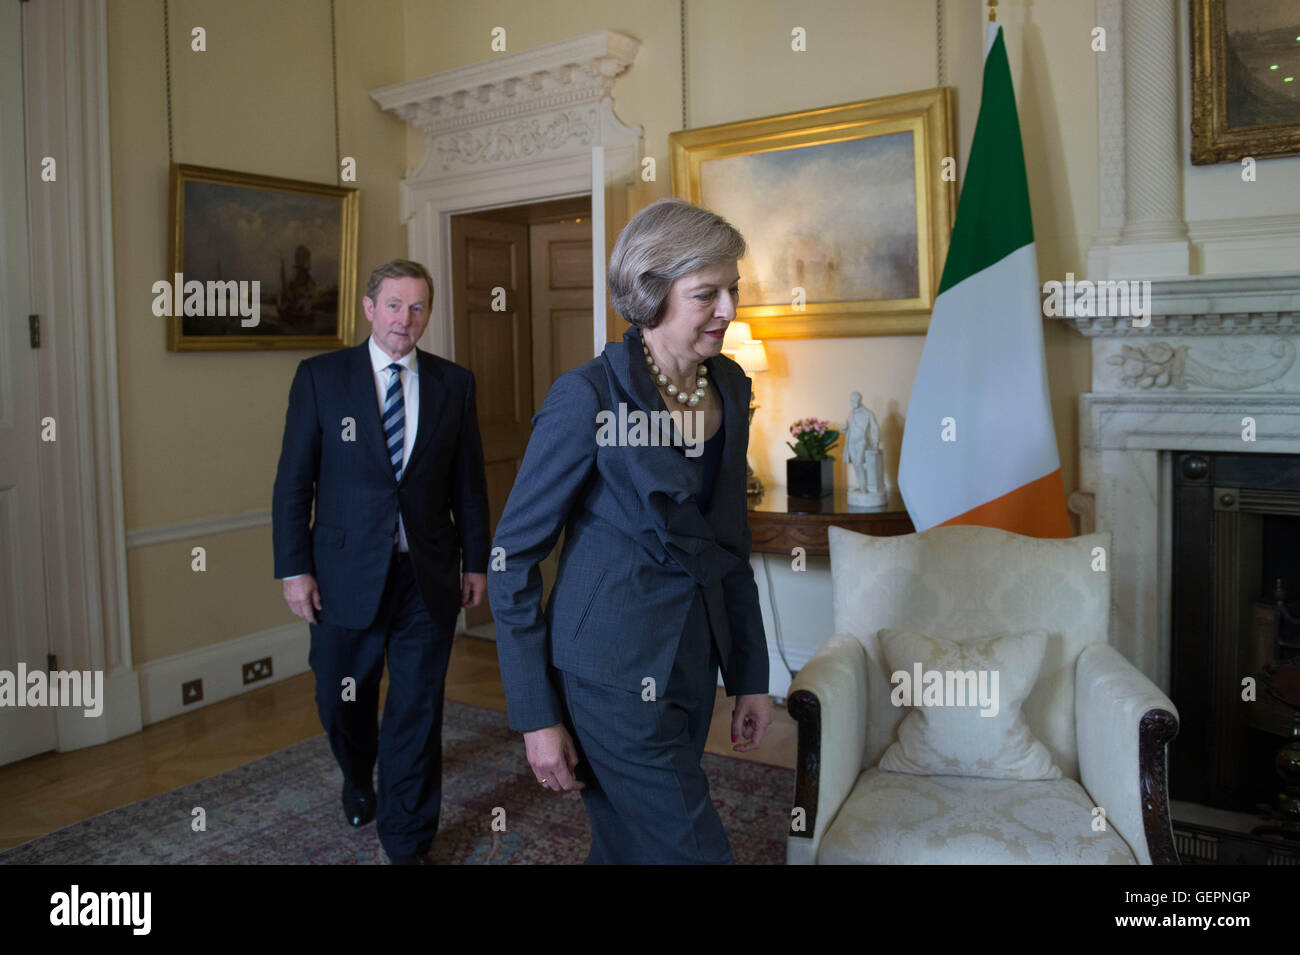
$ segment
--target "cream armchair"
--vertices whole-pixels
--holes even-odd
[[[1109,532],[1068,539],[1036,539],[988,528],[954,525],[896,537],[875,537],[829,527],[835,633],[795,677],[787,704],[799,727],[795,806],[787,846],[788,863],[1176,863],[1166,784],[1166,746],[1178,732],[1177,712],[1169,698],[1107,643],[1111,569],[1093,569],[1111,556]],[[890,702],[891,685],[876,634],[880,628],[907,629],[954,642],[1002,631],[1047,630],[1049,647],[1037,680],[1022,709],[1032,733],[1045,745],[1063,774],[1059,780],[1018,781],[954,776],[923,776],[883,771],[876,764],[895,736],[905,711]]]

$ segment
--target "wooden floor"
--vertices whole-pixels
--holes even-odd
[[[0,849],[12,847],[71,824],[245,764],[323,732],[314,705],[314,679],[310,671],[144,728],[142,732],[90,748],[64,753],[46,753],[0,768]],[[455,639],[446,685],[447,699],[505,711],[505,701],[499,675],[495,643],[462,635]],[[720,687],[706,751],[793,769],[796,756],[796,725],[783,706],[774,707],[774,719],[762,747],[752,754],[733,753],[729,732],[732,703]],[[522,737],[518,757],[524,766]]]

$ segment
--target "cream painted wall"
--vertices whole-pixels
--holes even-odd
[[[687,123],[696,127],[888,95],[937,85],[935,4],[918,0],[821,0],[797,5],[783,0],[687,0]],[[1091,3],[1008,0],[999,6],[1020,106],[1042,280],[1082,273],[1087,249],[1097,219],[1096,68],[1088,33],[1096,22]],[[534,0],[483,0],[475,5],[438,0],[405,0],[406,80],[491,58],[491,29],[506,29],[507,52],[516,52],[598,29],[617,29],[643,42],[635,63],[615,87],[616,110],[623,122],[644,126],[646,154],[658,158],[659,180],[651,186],[656,198],[670,194],[668,134],[682,128],[679,14],[678,0],[616,0],[539,3]],[[903,421],[923,342],[923,336],[768,341],[770,372],[756,377],[757,412],[751,439],[751,458],[760,477],[769,484],[783,483],[789,422],[810,415],[837,420],[847,415],[848,393],[858,389],[883,423],[888,481],[894,486]],[[948,84],[956,87],[959,168],[963,169],[973,132],[981,84],[985,10],[971,0],[945,0],[944,49]],[[1090,353],[1086,340],[1055,322],[1044,322],[1052,402],[1066,492],[1077,487],[1077,397],[1088,385]],[[407,140],[407,165],[415,166],[424,152],[423,135],[412,131]],[[790,51],[790,30],[797,25],[807,30],[808,53]]]
[[[109,0],[109,53],[116,295],[127,530],[140,530],[269,508],[289,380],[298,361],[310,353],[169,353],[161,320],[151,315],[151,284],[166,273],[167,159],[161,1]],[[667,136],[682,126],[677,0],[573,0],[563,3],[493,0],[469,5],[441,0],[337,0],[337,36],[342,153],[357,157],[360,177],[360,271],[406,251],[406,235],[398,217],[398,181],[422,154],[423,140],[370,102],[368,90],[489,58],[490,28],[505,26],[512,52],[602,28],[621,30],[643,41],[634,68],[617,85],[619,117],[645,128],[647,153],[660,159],[656,196],[669,194]],[[173,0],[170,8],[175,161],[325,182],[336,181],[327,5],[310,0]],[[936,86],[933,4],[913,0],[822,0],[799,7],[797,24],[785,0],[690,0],[688,23],[688,123],[694,127]],[[1043,279],[1082,269],[1088,238],[1096,226],[1095,65],[1087,43],[1091,4],[1006,2],[1000,6],[1019,97]],[[131,549],[128,565],[135,660],[140,665],[290,622],[271,574],[270,526]],[[770,342],[771,371],[756,381],[759,404],[751,455],[765,482],[784,479],[785,427],[795,416],[843,417],[849,391],[859,389],[883,420],[891,485],[911,384],[924,340],[920,336]],[[983,29],[980,5],[946,0],[945,51],[949,83],[956,87],[959,168],[964,168],[978,101]],[[1046,333],[1053,402],[1067,490],[1074,487],[1077,395],[1087,387],[1088,345],[1083,339],[1049,322]],[[792,25],[808,30],[810,53],[787,51]],[[188,34],[195,25],[207,29],[207,53],[191,53]],[[189,570],[191,546],[207,547],[208,572]]]
[[[126,526],[129,531],[269,509],[288,391],[296,363],[314,352],[166,352],[164,319],[153,317],[151,285],[167,273],[168,169],[161,2],[109,0],[109,69],[116,296]],[[307,0],[172,0],[170,5],[173,136],[175,161],[327,183],[337,182],[329,4]],[[131,549],[128,561],[134,659],[137,665],[291,622],[272,574],[270,525],[259,528]],[[372,265],[405,253],[405,235],[397,217],[397,184],[404,170],[404,127],[371,103],[367,90],[402,79],[402,8],[398,0],[338,0],[337,9],[339,107],[342,153],[357,158],[360,189],[359,282]],[[207,548],[207,573],[190,571],[190,548]],[[207,52],[190,51],[190,30],[199,25],[207,32]],[[358,306],[357,341],[368,334]]]

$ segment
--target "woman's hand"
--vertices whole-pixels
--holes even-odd
[[[523,733],[527,759],[537,780],[547,788],[556,791],[566,791],[586,788],[572,773],[578,762],[576,747],[563,724],[556,724],[550,727]]]
[[[746,752],[759,748],[766,729],[773,720],[771,699],[767,693],[738,696],[733,714],[731,733],[734,751]],[[749,742],[742,743],[738,742],[741,737]]]

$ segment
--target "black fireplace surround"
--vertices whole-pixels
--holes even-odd
[[[1279,579],[1291,601],[1300,599],[1300,455],[1177,452],[1173,455],[1172,576],[1172,698],[1179,711],[1180,733],[1170,748],[1170,798],[1254,814],[1262,803],[1271,803],[1279,787],[1272,760],[1291,724],[1291,710],[1268,695],[1260,683],[1261,660],[1267,653],[1256,629],[1261,605],[1274,599]],[[1254,701],[1243,700],[1246,677],[1255,680]]]

